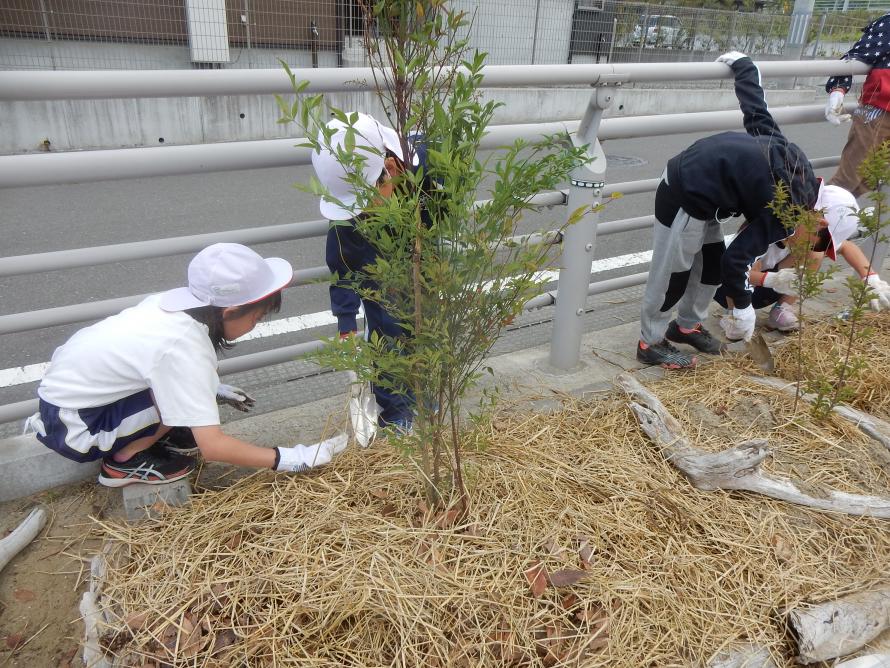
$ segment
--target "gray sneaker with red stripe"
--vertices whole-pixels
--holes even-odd
[[[136,454],[124,462],[116,462],[112,457],[108,457],[103,460],[98,479],[99,484],[110,487],[121,487],[136,483],[156,485],[173,482],[189,475],[195,468],[194,460],[189,457],[168,452],[166,449],[156,444]]]
[[[697,357],[681,352],[665,339],[659,343],[650,345],[644,348],[642,342],[638,343],[636,354],[637,360],[644,364],[651,365],[659,365],[667,369],[671,369],[694,368],[698,362]]]

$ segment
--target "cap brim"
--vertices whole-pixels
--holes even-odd
[[[353,218],[361,212],[348,210],[335,203],[322,198],[319,205],[319,209],[322,216],[329,220],[341,221],[345,220],[349,220]],[[352,202],[340,200],[345,204],[354,204],[355,198]]]
[[[180,287],[162,293],[160,300],[159,305],[162,310],[172,312],[185,310],[198,307],[207,306],[208,304],[196,298],[188,287]]]
[[[272,272],[272,276],[269,283],[263,289],[261,295],[242,305],[255,303],[287,287],[293,281],[293,269],[290,263],[282,258],[273,257],[264,259]]]

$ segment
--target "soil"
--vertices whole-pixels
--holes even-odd
[[[0,504],[0,537],[5,536],[17,527],[36,504],[47,509],[49,518],[42,532],[0,571],[0,668],[68,668],[81,665],[80,644],[84,630],[79,610],[81,596],[88,586],[90,559],[101,546],[93,530],[96,520],[124,517],[121,490],[102,487],[91,480],[78,484],[58,487],[36,495]],[[203,466],[197,477],[192,477],[193,490],[197,491],[231,485],[250,471],[214,464]]]
[[[33,506],[41,505],[48,511],[49,517],[45,528],[36,539],[13,559],[0,574],[0,666],[43,667],[64,667],[80,665],[79,645],[83,630],[78,608],[89,571],[89,553],[97,547],[96,539],[90,537],[91,517],[99,518],[107,516],[114,504],[120,505],[120,492],[101,487],[92,481],[80,484],[57,488],[37,495],[0,504],[0,536],[6,536],[27,516]]]

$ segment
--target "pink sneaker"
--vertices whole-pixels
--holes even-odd
[[[794,307],[786,304],[776,304],[770,311],[765,327],[770,330],[777,330],[781,332],[792,332],[799,330],[799,321],[797,316],[794,311]]]

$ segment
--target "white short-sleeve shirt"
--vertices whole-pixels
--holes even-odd
[[[55,351],[48,369],[38,389],[38,394],[43,400],[62,408],[79,409],[103,406],[146,389],[151,390],[164,425],[189,427],[221,424],[215,396],[218,383],[217,358],[206,327],[184,312],[165,312],[159,306],[160,295],[152,295],[135,306],[81,330]]]

